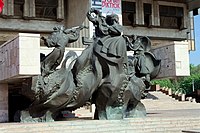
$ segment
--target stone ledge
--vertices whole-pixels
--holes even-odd
[[[32,76],[40,74],[40,36],[39,34],[19,33],[18,36],[17,36],[11,40],[7,41],[7,42],[0,46],[0,82],[7,82],[14,78],[21,78],[21,76]]]

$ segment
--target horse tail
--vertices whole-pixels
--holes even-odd
[[[61,68],[66,69],[67,67],[70,71],[73,66],[77,57],[78,57],[76,53],[73,51],[69,51],[66,55],[61,67]]]

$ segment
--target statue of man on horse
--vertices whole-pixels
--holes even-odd
[[[144,93],[145,89],[149,88],[150,84],[150,80],[158,74],[160,66],[160,61],[156,60],[155,56],[149,51],[151,45],[149,39],[145,37],[136,38],[136,40],[131,42],[129,36],[122,35],[123,29],[119,22],[119,17],[115,14],[108,15],[104,17],[101,12],[91,7],[87,14],[87,17],[93,24],[95,28],[95,34],[92,39],[87,42],[83,40],[83,42],[88,44],[88,47],[83,50],[82,54],[78,57],[74,51],[69,51],[63,61],[65,48],[69,43],[76,41],[79,37],[80,30],[87,27],[81,26],[69,29],[65,29],[64,27],[56,27],[52,33],[48,38],[42,38],[47,47],[54,47],[53,51],[46,56],[41,61],[41,75],[35,77],[32,83],[32,90],[34,93],[34,98],[33,102],[27,110],[22,112],[22,121],[40,121],[38,120],[48,121],[55,120],[57,115],[63,110],[67,110],[72,111],[84,105],[88,100],[96,105],[95,118],[98,119],[121,119],[131,117],[146,116],[146,111],[144,106],[140,101]],[[127,50],[132,50],[136,53],[131,56],[127,57]],[[56,68],[61,64],[61,68]]]

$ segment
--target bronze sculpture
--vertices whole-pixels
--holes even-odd
[[[95,35],[91,41],[87,42],[88,46],[78,58],[75,52],[71,51],[67,54],[63,62],[62,61],[64,54],[66,45],[71,42],[76,41],[79,37],[79,31],[86,27],[82,26],[70,29],[64,29],[64,27],[54,29],[54,31],[48,39],[42,38],[48,47],[54,47],[54,50],[41,61],[41,75],[35,78],[34,82],[32,82],[32,90],[34,93],[34,101],[29,108],[21,113],[21,121],[53,121],[61,110],[73,110],[84,105],[89,99],[96,105],[95,118],[98,119],[120,119],[132,117],[141,117],[146,115],[146,111],[144,106],[140,101],[144,93],[145,89],[148,89],[150,85],[150,79],[154,78],[158,73],[160,66],[160,61],[155,59],[154,55],[150,51],[150,40],[146,37],[141,37],[131,42],[129,36],[122,35],[122,27],[118,21],[118,16],[115,14],[104,16],[98,10],[91,8],[87,15],[88,19],[95,25]],[[135,51],[135,55],[128,57],[127,54],[127,49]],[[56,67],[62,63],[60,70]]]

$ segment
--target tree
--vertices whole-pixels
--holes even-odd
[[[173,80],[166,79],[162,80],[153,80],[152,83],[153,85],[158,84],[162,87],[165,87],[172,88],[173,91],[178,91],[183,92],[187,94],[192,94],[193,92],[193,82],[194,84],[194,88],[195,90],[200,89],[200,65],[194,66],[196,65],[190,64],[190,76],[186,77],[179,77],[174,83]]]
[[[159,84],[161,87],[166,87],[170,88],[174,87],[174,86],[170,79],[163,79],[161,80],[152,80],[151,83],[153,85]]]
[[[192,74],[188,77],[182,78],[184,79],[179,82],[181,83],[179,83],[181,88],[186,91],[187,94],[192,94],[193,92],[193,85],[194,83],[194,88],[195,90],[200,89],[200,65],[194,66],[192,63],[190,66],[190,74]]]

